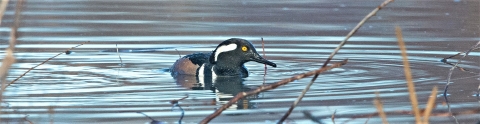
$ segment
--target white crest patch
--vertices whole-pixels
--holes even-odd
[[[234,43],[226,45],[223,45],[221,46],[216,49],[214,58],[216,63],[217,59],[217,58],[220,53],[225,52],[231,51],[236,49],[237,47],[238,46]]]

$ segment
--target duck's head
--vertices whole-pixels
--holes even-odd
[[[209,59],[210,63],[213,64],[226,64],[226,65],[230,64],[238,66],[243,66],[243,64],[249,61],[254,61],[260,63],[269,65],[276,68],[276,64],[265,59],[258,54],[254,46],[248,41],[243,39],[237,38],[231,38],[219,44],[213,52]]]

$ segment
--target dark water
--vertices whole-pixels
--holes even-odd
[[[175,80],[166,71],[179,56],[197,52],[209,52],[222,41],[234,37],[242,38],[252,41],[260,52],[261,46],[260,38],[264,37],[266,58],[276,63],[278,68],[268,68],[265,83],[269,84],[291,76],[319,68],[328,56],[349,31],[368,13],[384,1],[378,0],[352,1],[348,0],[327,1],[323,0],[299,1],[172,1],[80,0],[28,0],[23,9],[16,54],[17,62],[11,69],[8,80],[13,80],[28,69],[66,49],[86,41],[92,41],[76,49],[69,55],[62,55],[35,69],[7,89],[2,105],[1,123],[28,123],[22,119],[28,114],[28,120],[37,123],[149,123],[149,119],[135,112],[142,112],[156,119],[170,123],[177,123],[181,113],[178,108],[172,109],[171,100],[189,97],[179,103],[185,111],[184,123],[197,123],[238,92],[250,90],[263,84],[263,65],[253,62],[245,64],[250,71],[250,77],[243,79],[222,79],[223,83],[210,84],[204,87],[200,86],[190,76]],[[372,103],[374,92],[379,92],[386,112],[407,111],[411,110],[400,53],[395,37],[394,26],[402,26],[420,106],[424,107],[433,86],[438,86],[437,107],[434,113],[442,113],[447,111],[442,94],[450,66],[439,62],[443,58],[468,49],[480,39],[479,9],[480,2],[476,0],[432,0],[424,1],[400,0],[390,4],[367,22],[338,54],[334,61],[349,58],[348,64],[321,75],[287,121],[291,123],[315,123],[302,115],[302,111],[309,111],[324,123],[331,123],[330,115],[336,110],[336,123],[364,123],[368,117],[352,118],[356,116],[367,115],[377,111]],[[212,123],[276,123],[310,80],[306,78],[276,89],[246,98],[218,116]],[[475,96],[479,83],[479,53],[474,51],[459,65],[473,73],[454,71],[448,97],[453,113],[480,109],[479,98]],[[16,1],[10,1],[0,28],[1,49],[6,49]],[[414,123],[414,116],[406,114],[386,115],[390,123]],[[456,116],[460,123],[474,123],[480,121],[480,113]],[[446,116],[432,116],[431,123],[455,123],[454,117]],[[381,123],[381,119],[375,116],[369,119],[369,123]],[[116,50],[116,43],[123,63],[123,68]],[[449,61],[455,62],[456,58]]]

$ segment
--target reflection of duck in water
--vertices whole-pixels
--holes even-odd
[[[181,85],[190,89],[199,90],[211,90],[217,94],[217,102],[227,101],[231,98],[229,96],[227,99],[221,98],[227,95],[233,96],[240,92],[251,90],[244,87],[242,78],[248,77],[248,72],[244,65],[247,62],[252,61],[276,67],[276,64],[265,59],[258,54],[254,46],[248,41],[243,39],[234,38],[221,42],[212,53],[198,53],[187,55],[177,60],[171,68],[171,74],[176,80],[177,84]],[[238,108],[248,108],[248,104],[244,104],[249,102],[247,101],[237,103]]]
[[[215,92],[215,101],[216,105],[222,105],[226,103],[233,97],[240,92],[248,91],[252,90],[249,88],[244,86],[242,77],[232,76],[220,76],[213,79],[215,80],[208,80],[208,79],[201,82],[200,81],[196,79],[196,76],[188,75],[178,75],[175,77],[177,85],[180,85],[186,88],[194,90],[211,90],[214,94]],[[229,108],[244,109],[251,108],[255,108],[254,104],[250,103],[249,101],[257,98],[257,95],[253,95],[243,99],[239,100],[236,105],[234,104]]]

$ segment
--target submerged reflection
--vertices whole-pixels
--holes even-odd
[[[215,100],[218,105],[222,105],[226,103],[233,97],[238,93],[251,90],[250,88],[246,87],[243,83],[244,79],[238,76],[224,76],[209,78],[210,80],[199,81],[197,76],[187,75],[172,75],[176,81],[177,85],[184,87],[188,89],[197,90],[211,90],[215,95]],[[237,104],[232,105],[229,109],[247,109],[256,108],[255,103],[251,103],[250,100],[258,99],[258,95],[253,95],[255,96],[250,96],[242,99],[237,102]]]

